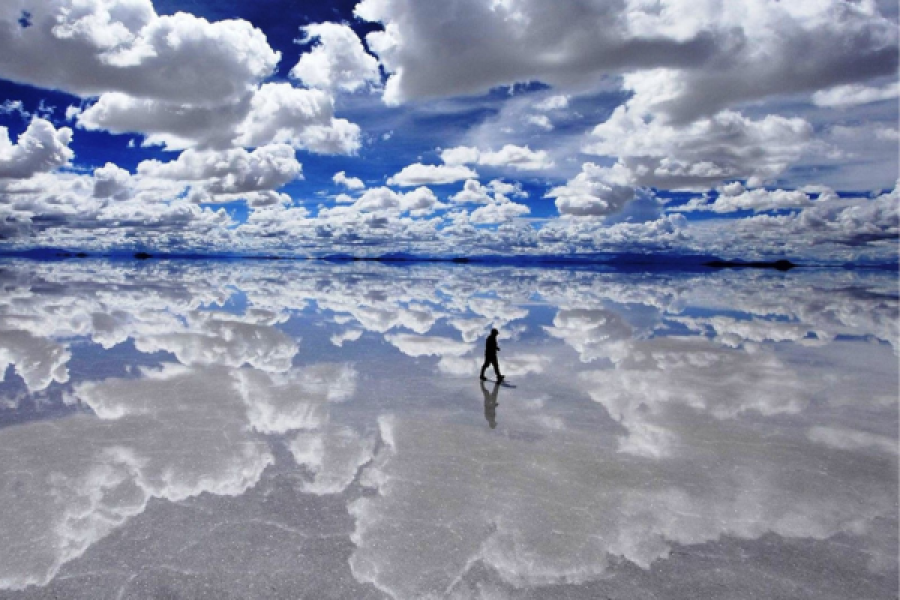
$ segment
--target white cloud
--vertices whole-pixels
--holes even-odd
[[[851,84],[838,86],[825,90],[821,90],[814,93],[812,98],[814,103],[819,106],[834,107],[845,107],[891,99],[900,96],[900,82],[895,82],[879,87],[872,87],[862,84]]]
[[[673,125],[643,113],[631,103],[617,108],[606,122],[596,126],[590,136],[591,141],[583,149],[586,153],[619,157],[621,163],[631,171],[637,185],[670,188],[704,187],[730,179],[748,178],[771,179],[799,159],[812,135],[812,126],[802,119],[769,115],[759,120],[753,120],[733,111],[727,111],[683,125]]]
[[[874,199],[862,198],[819,200],[797,214],[780,217],[760,216],[745,219],[734,224],[739,237],[745,235],[774,243],[779,237],[792,236],[802,248],[830,242],[843,245],[862,247],[871,242],[884,242],[895,245],[900,233],[900,195],[896,189]]]
[[[333,118],[333,99],[323,91],[295,89],[288,84],[270,83],[262,85],[252,98],[249,113],[246,118],[236,129],[235,143],[245,146],[258,146],[270,143],[286,143],[296,148],[300,148],[323,154],[354,154],[360,147],[360,130],[358,126],[345,120]]]
[[[0,66],[0,77],[42,87],[60,89],[85,97],[115,91],[135,97],[194,105],[211,105],[236,100],[272,73],[280,57],[268,44],[265,35],[245,20],[229,20],[212,23],[184,12],[168,16],[157,15],[150,0],[110,0],[106,2],[87,2],[72,0],[50,0],[25,7],[21,2],[6,3],[0,11],[4,32],[4,60]],[[23,29],[17,22],[25,8],[31,13],[32,26]]]
[[[540,170],[550,168],[555,165],[545,150],[532,151],[528,146],[519,146],[507,144],[498,151],[482,151],[476,148],[468,147],[457,147],[444,150],[441,155],[442,160],[448,165],[478,164],[488,166],[513,168],[519,170]]]
[[[549,96],[540,101],[533,106],[534,109],[540,111],[548,111],[561,110],[567,108],[569,104],[569,96],[565,95],[552,95],[554,96]]]
[[[745,190],[738,184],[738,188],[720,189],[720,195],[711,203],[708,198],[694,198],[684,205],[672,207],[668,210],[680,212],[709,211],[720,213],[728,213],[743,210],[752,210],[756,212],[772,210],[810,207],[813,203],[805,192],[798,190],[768,190],[761,188],[750,190]]]
[[[361,179],[354,177],[348,177],[344,171],[340,171],[333,176],[332,181],[337,185],[343,186],[350,190],[358,190],[365,189],[365,184]]]
[[[546,131],[552,131],[554,128],[554,126],[550,119],[546,115],[540,114],[542,115],[527,115],[525,118],[527,122],[537,127]]]
[[[126,170],[119,167],[113,163],[109,162],[102,167],[96,168],[93,175],[94,177],[93,196],[97,198],[111,198],[117,200],[122,200],[131,197],[133,189],[131,174]]]
[[[414,216],[424,216],[445,207],[429,188],[423,186],[406,193],[398,193],[386,187],[373,188],[365,191],[351,206],[347,207],[343,214],[349,217],[360,212],[380,212],[409,213]],[[340,214],[334,210],[325,213],[332,216]]]
[[[352,208],[359,211],[371,211],[397,209],[400,207],[401,195],[386,187],[380,187],[366,190],[359,199],[354,202]]]
[[[686,28],[694,33],[712,29],[711,53],[706,60],[687,67],[656,64],[659,68],[626,73],[623,86],[635,93],[634,102],[647,111],[683,123],[716,113],[730,106],[774,96],[815,91],[889,75],[896,69],[897,59],[889,48],[896,47],[898,36],[896,25],[881,15],[872,3],[857,4],[841,0],[793,3],[789,6],[780,3],[743,1],[691,7],[679,0],[668,13],[644,14],[655,28]],[[810,60],[797,61],[800,52]]]
[[[220,147],[230,145],[235,136],[235,129],[247,116],[251,93],[235,101],[211,106],[184,104],[150,98],[140,98],[117,92],[109,92],[101,95],[97,101],[75,115],[78,126],[91,131],[103,130],[113,133],[137,133],[145,136],[144,145],[164,145],[171,150],[184,149],[195,145]]]
[[[27,178],[37,173],[47,172],[68,164],[75,154],[69,147],[72,137],[72,130],[67,127],[56,129],[50,122],[40,118],[33,118],[27,128],[19,137],[15,144],[10,140],[8,127],[0,126],[0,178]]]
[[[20,100],[14,100],[6,99],[0,106],[0,114],[10,115],[11,114],[16,114],[23,118],[28,118],[32,115],[24,109],[24,103]]]
[[[610,168],[600,167],[592,163],[583,163],[581,172],[563,186],[556,187],[547,192],[545,197],[556,198],[556,205],[560,214],[576,216],[606,216],[618,212],[636,196],[634,188],[625,184],[623,169],[619,167]]]
[[[138,167],[138,174],[143,176],[175,180],[202,185],[202,192],[214,196],[224,194],[237,194],[265,190],[274,190],[289,182],[301,177],[301,165],[296,159],[293,148],[284,144],[274,144],[257,148],[251,152],[238,148],[220,152],[187,150],[181,153],[177,160],[165,163],[155,160],[144,161]]]
[[[528,146],[523,147],[507,144],[501,150],[494,152],[481,152],[477,164],[500,167],[509,167],[521,170],[539,170],[551,168],[554,164],[545,150],[532,151]]]
[[[461,191],[451,196],[451,200],[460,203],[474,203],[485,204],[495,201],[489,194],[489,190],[486,186],[482,186],[478,180],[470,179],[465,181],[463,188]]]
[[[377,60],[366,52],[360,40],[348,25],[333,23],[317,23],[300,28],[304,37],[298,42],[305,43],[318,41],[309,52],[304,53],[290,72],[290,76],[310,87],[334,91],[339,90],[352,92],[381,83]]]
[[[892,106],[885,117],[870,120],[866,115],[867,107],[848,108],[846,117],[837,123],[824,124],[804,157],[795,165],[796,170],[788,173],[791,181],[800,184],[826,185],[835,189],[851,191],[892,188],[898,177],[898,165],[900,161],[900,134],[895,110]]]
[[[469,218],[472,223],[484,224],[503,223],[530,213],[530,208],[526,205],[513,202],[507,200],[502,202],[493,202],[485,206],[482,206],[472,211]]]
[[[508,196],[527,197],[527,193],[522,190],[520,185],[507,183],[500,180],[494,180],[484,187],[476,180],[467,180],[462,190],[449,198],[454,202],[464,204],[485,204],[470,213],[466,219],[466,223],[477,224],[492,224],[509,222],[516,218],[530,213],[530,208],[526,205],[510,201]]]
[[[354,154],[360,147],[360,130],[357,125],[334,116],[334,100],[328,92],[295,88],[287,83],[266,83],[257,88],[251,89],[235,100],[222,103],[186,104],[150,98],[141,98],[115,92],[105,93],[93,104],[77,115],[78,125],[89,130],[104,130],[116,133],[137,133],[145,135],[144,145],[160,144],[174,150],[197,146],[226,147],[234,145],[254,147],[280,143],[322,154]]]
[[[552,12],[536,0],[488,4],[471,0],[448,2],[439,7],[426,7],[410,0],[365,0],[356,6],[355,13],[364,20],[383,22],[384,30],[369,34],[366,40],[390,76],[384,94],[386,102],[395,103],[417,98],[478,93],[502,85],[536,80],[559,86],[574,86],[594,83],[608,70],[651,62],[651,57],[642,58],[637,50],[647,43],[630,37],[618,25],[622,16],[620,7],[603,5],[589,8],[570,2],[555,2]],[[657,42],[661,52],[665,49],[669,63],[686,65],[708,54],[706,39],[683,41],[661,40]]]
[[[480,153],[478,149],[473,147],[461,146],[447,149],[441,151],[441,159],[445,164],[454,166],[477,163]]]
[[[400,207],[403,212],[408,212],[416,216],[420,216],[432,213],[435,209],[445,208],[444,204],[440,203],[434,193],[428,188],[423,186],[402,195],[400,202]]]
[[[366,0],[356,5],[356,14],[366,20],[382,22],[384,30],[367,35],[369,44],[390,76],[385,89],[385,100],[394,103],[418,98],[477,93],[518,82],[542,81],[559,89],[579,90],[596,85],[604,75],[664,67],[672,80],[655,90],[643,85],[639,93],[660,110],[685,121],[713,113],[733,104],[772,95],[810,91],[896,73],[897,25],[879,14],[873,3],[853,3],[842,0],[784,3],[744,0],[698,5],[682,0],[668,0],[661,5],[641,2],[590,5],[568,0],[554,3],[551,11],[539,0],[485,3],[474,0],[452,0],[437,8],[408,0]]]
[[[451,183],[466,179],[478,178],[477,173],[462,165],[426,165],[418,163],[407,166],[387,180],[387,184],[404,187],[424,185],[438,185]]]

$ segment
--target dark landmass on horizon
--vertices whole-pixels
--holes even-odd
[[[789,260],[782,259],[774,261],[749,261],[749,262],[725,260],[715,260],[704,263],[706,266],[714,268],[766,268],[786,271],[800,266]]]
[[[835,268],[853,269],[858,268],[896,270],[900,267],[899,262],[862,262],[858,263],[816,262],[796,263],[788,259],[766,260],[746,260],[724,259],[716,255],[694,254],[589,253],[562,255],[501,255],[433,256],[394,252],[373,256],[360,256],[344,253],[305,256],[270,254],[189,253],[134,251],[116,251],[96,252],[74,251],[56,248],[42,248],[23,250],[0,250],[0,257],[14,257],[45,261],[96,258],[111,260],[223,260],[227,261],[250,260],[320,261],[335,262],[376,262],[392,264],[434,262],[456,264],[534,266],[556,266],[577,268],[606,267],[623,270],[715,270],[727,268],[789,270],[800,267]]]

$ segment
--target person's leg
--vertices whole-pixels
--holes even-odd
[[[481,381],[486,379],[485,375],[485,371],[488,366],[490,363],[488,357],[485,357],[485,360],[481,368],[480,377]]]
[[[499,366],[498,359],[495,355],[491,360],[491,363],[498,381],[502,379],[503,377],[500,372]]]

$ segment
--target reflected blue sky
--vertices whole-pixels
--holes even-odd
[[[892,273],[832,270],[629,273],[461,265],[294,262],[44,262],[0,261],[0,503],[0,597],[181,595],[351,597],[356,598],[697,597],[727,587],[735,597],[889,598],[897,592],[898,298]],[[477,377],[489,328],[500,329],[501,367],[515,388],[481,386]]]

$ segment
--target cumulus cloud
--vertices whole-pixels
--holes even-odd
[[[111,198],[117,200],[121,200],[129,198],[132,194],[132,176],[128,171],[108,161],[105,165],[94,170],[93,179],[93,196],[97,198]]]
[[[55,128],[48,120],[34,117],[27,128],[19,137],[15,144],[10,140],[8,127],[0,126],[0,178],[27,178],[37,173],[47,172],[68,164],[75,154],[69,147],[72,137],[72,130],[67,127]]]
[[[385,101],[393,103],[418,98],[481,92],[500,85],[536,80],[555,85],[573,86],[597,80],[607,71],[628,66],[648,65],[660,60],[671,65],[687,65],[700,60],[712,50],[708,34],[683,40],[665,39],[660,36],[633,37],[613,24],[621,22],[621,7],[613,4],[587,8],[568,2],[554,4],[552,10],[536,1],[485,3],[463,0],[448,3],[436,10],[407,0],[366,0],[357,5],[355,12],[361,18],[382,23],[385,30],[369,34],[366,41],[390,75],[385,90]]]
[[[160,144],[174,150],[195,146],[221,148],[235,145],[254,147],[280,143],[322,154],[353,154],[360,148],[360,130],[357,125],[334,116],[333,98],[325,91],[297,89],[287,83],[266,83],[232,102],[210,106],[177,104],[154,99],[138,98],[119,93],[106,93],[77,116],[79,126],[92,130],[104,130],[116,133],[143,133],[147,145]]]
[[[839,0],[793,4],[738,2],[727,6],[710,5],[700,8],[691,19],[674,19],[675,14],[641,15],[652,27],[681,28],[696,32],[711,27],[717,34],[716,50],[705,61],[692,67],[667,67],[626,73],[623,87],[634,92],[634,102],[644,109],[676,122],[684,123],[713,114],[736,104],[777,95],[810,92],[885,76],[896,69],[897,57],[889,49],[897,44],[898,33],[891,20],[882,16],[872,3],[860,4]],[[800,50],[811,59],[797,61]]]
[[[184,149],[195,145],[221,147],[230,145],[235,136],[235,128],[246,119],[252,93],[249,92],[235,101],[207,106],[178,103],[152,98],[135,97],[119,92],[109,92],[101,95],[96,101],[75,115],[78,126],[91,131],[107,131],[113,133],[137,133],[145,136],[144,145],[162,145],[171,150]]]
[[[156,160],[143,161],[138,167],[138,174],[142,176],[180,181],[199,185],[201,194],[209,194],[213,199],[218,195],[229,195],[276,189],[293,180],[301,177],[301,165],[296,159],[294,149],[286,144],[273,144],[257,148],[251,152],[238,148],[220,152],[188,149],[181,153],[176,160],[164,163]]]
[[[358,190],[365,189],[365,184],[361,179],[354,177],[348,177],[344,171],[340,171],[333,176],[332,180],[336,185],[340,185],[350,190]]]
[[[465,182],[462,190],[453,195],[450,199],[459,203],[468,203],[485,204],[495,202],[505,202],[509,196],[518,197],[527,197],[528,193],[523,191],[520,184],[512,184],[499,180],[493,180],[487,185],[482,185],[478,180],[470,179]]]
[[[521,170],[540,170],[549,168],[555,165],[545,150],[532,151],[528,146],[519,146],[508,144],[498,151],[482,151],[477,148],[463,146],[447,149],[441,152],[441,157],[445,164],[452,165],[476,164],[502,168],[506,167]]]
[[[377,211],[387,211],[408,212],[418,216],[426,215],[445,206],[437,198],[429,188],[423,186],[407,193],[398,193],[386,187],[375,188],[367,190],[348,208],[354,211],[368,212]]]
[[[506,200],[507,201],[493,202],[485,206],[480,207],[471,212],[469,218],[471,223],[484,224],[503,223],[530,213],[530,208],[526,205]]]
[[[299,80],[307,86],[332,91],[338,90],[352,92],[380,83],[380,74],[377,60],[366,52],[359,39],[350,27],[344,24],[328,23],[319,23],[301,27],[302,37],[298,42],[303,43],[314,43],[312,50],[303,54],[290,72],[291,77]]]
[[[77,247],[85,249],[131,248],[145,244],[151,247],[182,247],[200,243],[201,236],[206,238],[205,247],[212,248],[220,237],[216,234],[233,223],[225,211],[214,211],[198,206],[183,196],[185,188],[183,182],[136,176],[131,176],[122,169],[101,167],[94,176],[72,173],[43,173],[24,180],[0,180],[6,225],[3,232],[10,240],[46,247]]]
[[[418,5],[414,0],[365,0],[356,6],[356,14],[363,19],[381,22],[385,30],[369,34],[366,39],[389,75],[384,97],[389,102],[462,93],[476,93],[517,82],[541,81],[559,88],[583,89],[608,74],[658,68],[665,73],[654,91],[648,83],[626,80],[627,88],[636,90],[661,111],[684,120],[712,114],[732,104],[775,94],[811,91],[896,72],[896,25],[879,13],[874,3],[853,3],[843,0],[785,5],[778,3],[745,1],[696,7],[677,0],[666,2],[663,8],[632,2],[590,6],[568,1],[554,3],[552,9],[536,0],[498,2],[487,5],[473,0],[455,0],[437,9]],[[807,60],[797,60],[801,48]]]
[[[748,179],[767,180],[775,177],[800,158],[812,135],[812,126],[802,119],[769,115],[756,121],[732,111],[727,111],[683,125],[674,125],[640,112],[630,103],[617,108],[607,121],[596,126],[583,150],[591,154],[619,157],[619,162],[630,171],[636,185],[669,188],[707,187],[729,179]]]
[[[462,190],[450,197],[453,201],[461,203],[488,203],[493,201],[493,198],[489,195],[489,191],[487,187],[481,185],[479,181],[473,179],[465,180],[465,182]]]
[[[762,188],[747,190],[737,183],[737,186],[725,186],[719,189],[719,195],[712,201],[705,197],[692,199],[683,205],[672,207],[668,210],[680,212],[709,211],[720,213],[728,213],[743,210],[752,210],[756,212],[783,209],[789,209],[809,207],[813,204],[809,196],[801,190],[767,190]]]
[[[583,163],[581,172],[563,186],[554,187],[544,197],[556,198],[556,205],[561,215],[584,216],[606,216],[621,211],[627,203],[636,197],[633,186],[623,184],[627,179],[627,175],[621,167],[608,168],[599,166],[593,163]]]
[[[150,0],[112,0],[108,2],[77,2],[73,0],[51,0],[34,5],[17,1],[5,4],[0,13],[4,58],[0,63],[0,77],[42,87],[60,89],[82,96],[92,96],[110,92],[121,92],[132,97],[195,105],[221,104],[226,100],[236,100],[272,73],[281,55],[268,45],[265,35],[245,20],[230,20],[213,23],[185,12],[167,16],[157,15]],[[24,28],[17,22],[26,8],[33,24]]]
[[[426,187],[422,186],[401,196],[400,203],[401,211],[410,213],[419,216],[428,214],[439,208],[445,208],[444,204],[439,202],[433,191]]]
[[[778,216],[763,215],[742,220],[734,224],[738,235],[749,235],[774,242],[775,236],[795,235],[806,246],[829,243],[851,246],[863,246],[869,243],[895,241],[900,235],[900,207],[898,189],[873,199],[863,198],[835,199],[815,202],[812,206],[792,215]]]
[[[426,185],[438,185],[452,183],[460,180],[478,178],[477,173],[462,165],[426,165],[418,163],[407,166],[387,180],[387,184],[403,187]]]
[[[353,204],[352,208],[359,211],[369,211],[399,209],[400,203],[400,195],[386,187],[381,187],[368,190],[357,200]]]

